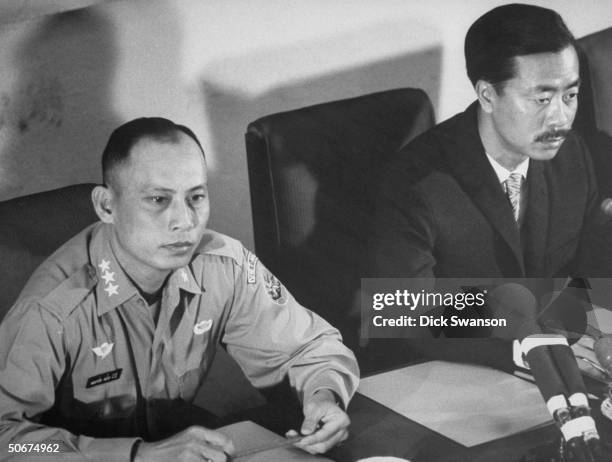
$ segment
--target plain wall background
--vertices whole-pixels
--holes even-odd
[[[0,200],[79,182],[99,181],[99,157],[112,128],[134,117],[152,115],[165,116],[194,129],[205,148],[211,171],[211,196],[213,212],[209,227],[234,236],[253,248],[251,212],[243,135],[248,122],[270,113],[396,87],[409,86],[424,88],[434,103],[438,121],[462,110],[472,99],[472,90],[464,71],[463,39],[468,26],[486,10],[506,2],[486,0],[309,0],[147,0],[19,2],[3,0],[0,7]],[[557,9],[577,37],[612,26],[612,2],[605,0],[545,0],[530,2]]]

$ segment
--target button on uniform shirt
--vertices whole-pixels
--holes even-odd
[[[172,409],[172,402],[192,401],[211,364],[217,343],[224,345],[256,388],[278,384],[286,375],[303,400],[322,388],[332,390],[346,406],[357,385],[358,370],[354,355],[342,344],[339,332],[318,316],[299,305],[281,283],[240,242],[208,230],[190,264],[171,273],[163,289],[157,325],[150,308],[118,264],[110,245],[110,225],[98,223],[87,228],[64,245],[36,270],[0,327],[0,447],[4,452],[10,442],[62,442],[61,460],[75,459],[129,461],[132,447],[138,436],[154,436],[156,427]]]
[[[527,195],[528,195],[526,179],[529,166],[529,158],[527,158],[518,165],[515,169],[511,171],[507,169],[498,162],[490,155],[486,153],[488,159],[495,172],[498,179],[502,187],[506,193],[505,184],[513,173],[516,173],[520,175],[522,179],[522,184],[520,190],[518,217],[519,217],[518,221],[519,227],[522,223],[527,202]]]

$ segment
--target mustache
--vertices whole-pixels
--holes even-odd
[[[549,141],[561,137],[565,138],[571,131],[571,129],[554,129],[549,131],[548,131],[536,136],[535,141],[539,142],[544,141]]]

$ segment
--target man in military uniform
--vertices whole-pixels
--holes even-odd
[[[300,430],[305,437],[296,445],[312,453],[324,452],[347,437],[348,418],[344,410],[358,382],[358,368],[352,353],[342,344],[339,332],[315,314],[300,306],[286,290],[255,257],[237,241],[206,229],[209,212],[206,164],[200,144],[190,129],[161,118],[140,118],[115,129],[102,155],[104,185],[95,188],[91,197],[100,220],[74,237],[37,269],[0,327],[0,447],[4,452],[10,443],[57,441],[61,446],[60,459],[163,461],[172,460],[224,460],[233,449],[231,441],[221,433],[198,425],[168,434],[169,417],[185,408],[184,403],[192,401],[212,362],[217,344],[221,342],[256,387],[268,387],[287,378],[303,404],[304,420]]]

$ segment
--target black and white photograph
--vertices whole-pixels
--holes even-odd
[[[191,462],[607,462],[612,461],[612,2],[605,0],[473,0],[0,0],[0,461]]]

